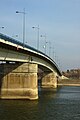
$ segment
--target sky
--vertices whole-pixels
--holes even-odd
[[[46,54],[50,56],[59,66],[62,71],[64,71],[70,69],[79,69],[80,67],[80,53],[79,55],[80,47],[80,0],[0,0],[0,28],[0,32],[13,38],[18,40],[22,42],[23,31],[23,15],[22,13],[18,14],[16,14],[16,11],[23,12],[24,7],[26,12],[25,17],[25,43],[35,48],[37,48],[37,44],[38,30],[37,28],[39,24],[39,50],[43,52],[45,52],[45,47],[44,49],[45,43],[45,37],[44,37],[46,34],[46,42],[47,40],[46,47]],[[3,25],[4,27],[4,29],[1,28]],[[31,28],[34,27],[35,27],[35,29]],[[18,35],[18,37],[15,36]],[[40,36],[42,35],[43,37]]]

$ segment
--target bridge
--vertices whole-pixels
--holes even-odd
[[[0,35],[0,61],[3,61],[1,62],[0,63],[0,99],[28,99],[32,100],[34,99],[38,99],[38,80],[40,79],[42,82],[42,87],[52,88],[56,88],[57,86],[57,82],[61,75],[61,72],[58,67],[56,63],[48,56],[42,52],[34,48],[16,40],[12,38],[2,34],[1,32]]]

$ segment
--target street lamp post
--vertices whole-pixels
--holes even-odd
[[[45,55],[46,53],[46,45],[48,42],[46,40],[46,35],[47,34],[43,35],[40,36],[45,38],[45,46],[44,44],[45,51]]]
[[[38,34],[37,35],[37,50],[39,50],[39,28],[40,30],[39,25],[36,27],[32,27],[33,29],[37,29]]]
[[[54,46],[53,49],[53,53],[52,51],[53,57],[53,61],[54,59]]]
[[[49,42],[49,56],[51,56],[51,42]]]
[[[23,12],[16,11],[16,13],[20,13],[23,14],[23,46],[24,48],[25,40],[25,17],[26,11],[25,13],[25,9],[24,7]]]

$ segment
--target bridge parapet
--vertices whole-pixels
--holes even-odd
[[[61,72],[58,67],[59,66],[55,63],[56,62],[49,57],[49,56],[42,52],[28,45],[24,44],[24,46],[23,48],[23,43],[20,42],[12,38],[7,36],[0,33],[0,45],[1,43],[0,49],[1,53],[0,60],[7,60],[23,62],[28,62],[29,59],[27,58],[31,58],[32,62],[45,66],[46,66],[46,68],[48,67],[51,71],[55,70],[59,75],[60,76],[61,76]],[[7,53],[6,51],[7,49]]]

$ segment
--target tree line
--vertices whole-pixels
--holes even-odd
[[[80,79],[80,69],[70,69],[72,70],[67,70],[65,73],[63,70],[62,74],[67,77],[69,78],[76,79],[74,78],[79,79]]]

